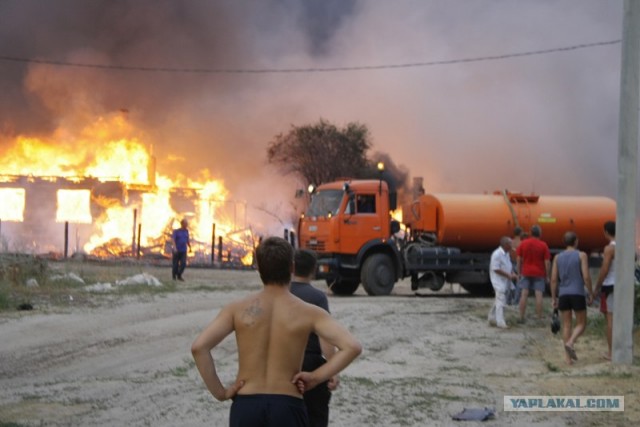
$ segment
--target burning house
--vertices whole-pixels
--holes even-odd
[[[215,249],[217,262],[236,262],[251,265],[254,238],[246,223],[246,203],[229,200],[222,181],[212,180],[196,181],[183,178],[173,179],[156,173],[154,156],[137,139],[113,138],[109,130],[129,127],[125,117],[116,115],[109,120],[100,118],[92,127],[98,137],[90,145],[79,143],[80,150],[54,152],[48,142],[32,138],[17,138],[13,147],[0,158],[0,248],[17,252],[50,253],[58,256],[69,251],[100,257],[128,256],[162,257],[169,254],[171,230],[185,217],[189,219],[194,261],[213,262]],[[28,156],[35,152],[49,154],[46,158]]]

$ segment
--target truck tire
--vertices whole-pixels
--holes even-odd
[[[476,283],[470,284],[460,283],[460,286],[472,295],[482,297],[487,297],[494,296],[494,292],[493,287],[490,283],[482,283],[480,284]]]
[[[361,281],[364,288],[368,295],[376,296],[389,295],[393,289],[396,279],[394,268],[392,261],[387,255],[378,253],[370,256],[365,260],[361,270]]]
[[[360,282],[356,279],[341,279],[334,282],[327,281],[327,285],[333,294],[341,296],[347,296],[351,295],[356,291],[358,287]]]

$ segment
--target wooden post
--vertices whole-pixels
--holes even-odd
[[[218,260],[221,264],[222,262],[222,236],[219,236],[218,239]]]
[[[68,255],[68,235],[69,225],[68,221],[65,222],[64,233],[64,259],[67,259]]]
[[[136,245],[136,238],[137,218],[137,209],[133,209],[133,223],[132,242],[132,246],[131,253],[135,255]]]
[[[295,236],[296,238],[296,234],[292,229],[290,232],[290,243],[295,250],[296,246],[296,241]]]
[[[289,230],[285,228],[284,231],[284,240],[290,241],[289,240]]]
[[[215,259],[214,255],[215,245],[216,229],[216,225],[214,222],[212,225],[212,229],[211,248],[211,263],[214,264],[214,259]]]
[[[616,275],[616,284],[613,296],[614,302],[612,341],[612,363],[631,365],[633,361],[633,312],[634,300],[635,232],[638,140],[638,112],[640,101],[639,87],[640,53],[640,0],[625,0],[624,6],[621,77],[618,154],[618,187],[616,221],[616,247],[613,267]]]
[[[142,223],[138,224],[137,243],[137,259],[140,259],[141,249],[140,245],[141,235],[141,224]]]
[[[256,245],[253,249],[253,261],[252,265],[254,268],[257,267],[256,251],[257,247]],[[258,241],[258,246],[262,243],[263,239],[263,236],[259,236]]]

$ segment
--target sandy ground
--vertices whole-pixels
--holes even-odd
[[[489,327],[485,319],[493,300],[485,298],[472,298],[448,284],[440,293],[421,297],[413,295],[407,282],[400,282],[390,297],[366,297],[360,288],[353,297],[330,297],[331,312],[363,342],[364,354],[341,375],[341,387],[333,394],[330,419],[331,426],[523,425],[544,426],[571,425],[639,425],[638,401],[640,370],[639,366],[614,367],[599,358],[604,346],[604,337],[590,335],[576,345],[580,361],[570,368],[564,364],[560,338],[551,334],[547,325],[531,321],[504,331]],[[188,269],[186,282],[176,292],[119,296],[100,295],[89,298],[75,298],[60,306],[37,306],[35,311],[0,314],[0,426],[177,426],[226,425],[230,403],[215,401],[207,392],[196,371],[188,349],[193,339],[225,303],[261,287],[257,272]],[[503,395],[625,395],[625,412],[503,412]],[[235,342],[229,337],[214,354],[222,381],[231,381],[236,371]],[[466,408],[493,407],[498,413],[490,422],[454,422],[450,416]],[[167,281],[169,271],[149,268],[145,271]],[[515,309],[509,310],[508,320],[515,321]],[[589,316],[600,316],[594,309]]]

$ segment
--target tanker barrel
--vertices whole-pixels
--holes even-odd
[[[435,236],[435,244],[447,247],[457,247],[464,251],[481,252],[491,251],[498,246],[500,238],[505,235],[512,236],[515,225],[519,225],[528,232],[533,225],[538,224],[542,227],[542,239],[552,248],[564,248],[563,236],[566,231],[574,231],[578,235],[580,248],[585,251],[600,251],[607,243],[602,230],[603,223],[615,217],[615,203],[612,199],[601,197],[541,196],[519,196],[509,195],[509,201],[500,193],[479,195],[459,194],[426,194],[403,209],[403,223],[419,233],[426,233]]]

